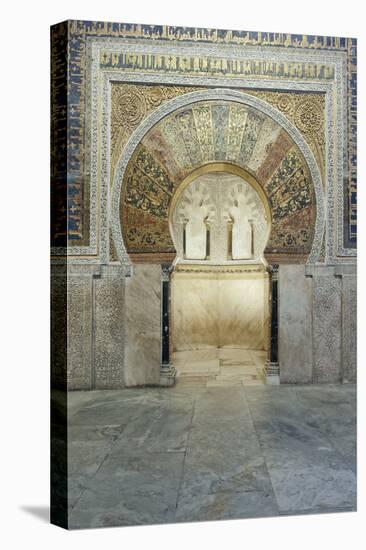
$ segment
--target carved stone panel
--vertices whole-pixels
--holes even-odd
[[[94,354],[95,370],[95,387],[98,389],[115,389],[120,388],[124,385],[123,376],[124,345],[125,343],[125,325],[124,320],[125,314],[124,293],[125,279],[120,272],[119,266],[104,266],[102,269],[102,276],[95,279],[95,350]]]
[[[67,337],[68,375],[68,389],[91,389],[92,385],[92,286],[93,282],[91,273],[74,274],[68,276],[68,314]]]
[[[204,260],[206,257],[206,246],[207,242],[206,231],[206,226],[204,222],[204,218],[198,217],[195,218],[193,214],[185,226],[186,238],[186,249],[185,254],[186,258],[191,259],[195,259]]]
[[[356,382],[357,376],[357,281],[356,274],[342,276],[342,378],[343,382]]]
[[[341,369],[342,320],[341,293],[341,278],[334,276],[334,269],[324,267],[323,269],[319,269],[313,277],[313,352],[314,356],[313,373],[313,383],[319,383],[323,382],[332,383],[339,382],[342,376]]]

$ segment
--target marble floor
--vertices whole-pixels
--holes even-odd
[[[240,348],[213,348],[209,349],[204,349],[181,351],[173,352],[172,362],[177,372],[178,379],[188,381],[194,381],[199,379],[206,384],[206,387],[217,387],[230,386],[238,384],[247,385],[254,385],[263,384],[265,380],[264,372],[264,368],[267,357],[267,352],[263,350],[252,350]]]
[[[180,379],[174,388],[147,388],[68,393],[69,441],[68,453],[70,528],[79,528],[215,520],[356,510],[356,390],[354,385],[276,386],[239,384],[208,387],[205,381]]]

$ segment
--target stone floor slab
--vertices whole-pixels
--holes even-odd
[[[118,525],[131,525],[165,523],[174,521],[184,457],[184,453],[150,453],[143,456],[127,456],[121,455],[112,457],[105,461],[93,480],[86,481],[86,487],[82,496],[75,506],[70,515],[71,528],[79,528],[102,527]]]
[[[279,513],[275,499],[272,494],[252,491],[254,492],[236,493],[223,493],[203,494],[198,496],[193,499],[189,496],[182,497],[179,501],[175,517],[177,522],[212,521],[231,519],[237,519],[274,516],[280,515]]]
[[[139,388],[116,391],[72,392],[69,402],[71,414],[69,418],[69,499],[71,528],[166,523],[178,521],[198,521],[354,510],[356,506],[356,394],[354,386],[329,385],[317,386],[281,386],[251,385],[249,380],[196,380],[191,382],[180,380],[173,388]],[[228,354],[236,350],[222,350]]]

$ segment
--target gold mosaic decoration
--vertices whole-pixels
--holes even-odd
[[[121,204],[121,224],[127,251],[131,254],[175,254],[168,223],[168,212],[176,190],[180,184],[192,171],[209,163],[220,162],[243,168],[256,179],[269,200],[273,222],[270,240],[266,250],[266,254],[300,254],[305,258],[311,249],[316,213],[314,190],[306,163],[298,148],[284,130],[272,119],[257,110],[234,101],[215,100],[198,102],[178,109],[165,117],[148,131],[138,146],[125,171]],[[291,112],[301,118],[301,112],[294,105]],[[314,128],[319,128],[319,119],[314,121]],[[285,106],[284,98],[280,96],[281,104]],[[286,107],[290,113],[290,108],[286,103]]]
[[[211,101],[187,106],[166,117],[147,134],[131,160],[125,175],[125,192],[121,200],[121,219],[124,237],[128,251],[133,254],[160,253],[175,253],[166,217],[172,194],[181,181],[191,170],[209,162],[226,161],[245,167],[252,162],[254,172],[265,189],[278,222],[277,232],[271,233],[268,254],[286,253],[307,254],[311,246],[315,213],[315,201],[307,168],[302,160],[287,141],[286,134],[272,153],[274,165],[261,159],[267,146],[261,152],[258,144],[267,124],[268,132],[278,132],[270,120],[257,111],[234,103],[219,104]],[[166,86],[112,83],[111,141],[111,182],[119,158],[131,134],[148,115],[168,100],[199,89],[193,86]],[[270,104],[284,114],[288,119],[303,135],[314,155],[324,180],[325,166],[325,132],[324,128],[325,96],[320,93],[277,92],[245,89],[243,92],[256,96]],[[291,187],[299,190],[298,200],[294,202],[291,198]],[[117,259],[112,245],[110,255],[111,260]],[[258,166],[254,168],[256,157]],[[294,157],[297,161],[292,167]]]
[[[296,128],[300,131],[310,147],[314,155],[320,169],[323,181],[324,183],[325,167],[325,94],[321,93],[307,93],[279,92],[252,90],[245,90],[246,93],[253,95],[267,102],[284,114]]]
[[[193,86],[163,86],[117,83],[112,83],[111,145],[111,159],[112,177],[118,160],[126,143],[132,133],[146,117],[158,107],[167,101],[198,89]],[[264,100],[283,113],[290,121],[303,135],[314,155],[324,180],[325,162],[325,95],[321,93],[313,93],[277,92],[245,89],[244,92]],[[209,156],[210,138],[202,136],[200,132],[200,123],[194,110],[199,139],[208,139],[207,148],[207,154]],[[205,156],[209,162],[210,157]]]
[[[111,165],[113,173],[119,157],[131,134],[147,116],[158,107],[167,101],[190,91],[194,91],[195,87],[173,86],[161,86],[119,83],[113,83],[111,94],[112,99],[111,116]]]

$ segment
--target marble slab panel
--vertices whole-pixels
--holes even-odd
[[[241,347],[251,349],[263,349],[266,337],[265,330],[265,322],[268,315],[268,304],[264,297],[265,289],[265,281],[266,277],[261,274],[243,274],[237,276],[232,274],[221,274],[218,283],[218,297],[220,321],[220,347],[226,346]]]
[[[175,511],[184,458],[184,453],[150,453],[145,455],[110,457],[105,461],[93,480],[89,481],[81,498],[70,514],[69,528],[83,528],[165,523],[174,521]]]
[[[185,373],[212,373],[219,372],[220,368],[219,359],[211,359],[213,360],[201,361],[193,361],[187,362],[181,370]]]
[[[218,347],[219,337],[219,314],[217,296],[217,279],[215,274],[188,274],[174,273],[172,278],[171,293],[172,321],[172,341],[175,350],[189,350],[201,348],[214,348]]]
[[[305,277],[305,269],[303,265],[281,265],[279,269],[279,347],[280,379],[281,383],[312,383],[312,279]]]
[[[244,349],[240,348],[222,348],[218,350],[219,357],[221,361],[236,361],[240,362],[250,360],[251,356],[248,354],[250,354],[249,350]]]
[[[131,388],[87,392],[90,398],[85,399],[85,392],[73,392],[70,397],[70,406],[73,413],[69,423],[69,528],[78,528],[243,518],[355,510],[356,503],[356,386],[351,384],[256,386],[227,385],[206,388],[198,385],[178,382],[173,388]]]
[[[125,360],[125,384],[129,386],[151,384],[159,384],[160,376],[161,348],[161,265],[145,264],[138,264],[133,266],[133,273],[131,277],[126,279],[126,337]]]
[[[199,421],[203,420],[209,424],[214,423],[218,427],[221,422],[231,423],[233,427],[235,423],[240,424],[250,418],[248,405],[241,387],[237,385],[236,388],[225,389],[225,388],[218,390],[214,388],[205,390],[197,401],[195,407],[195,420]],[[217,411],[221,411],[218,416]]]
[[[182,482],[177,505],[176,521],[191,521],[195,519],[215,520],[228,518],[231,511],[233,517],[253,517],[267,515],[277,515],[278,512],[269,476],[263,459],[258,441],[242,389],[222,386],[218,386],[202,394],[197,400],[187,449]],[[214,410],[221,412],[215,415]],[[227,399],[230,394],[231,400]]]
[[[307,467],[298,468],[293,465],[289,468],[279,467],[270,469],[271,478],[279,508],[282,513],[310,512],[315,513],[323,511],[348,510],[356,510],[356,486],[355,473],[341,463],[339,463],[333,458],[321,465],[314,464]]]
[[[193,404],[187,399],[181,399],[176,396],[173,402],[163,400],[162,402],[147,406],[141,407],[141,412],[133,421],[128,422],[110,454],[114,458],[127,453],[137,455],[148,453],[175,452],[184,452],[186,449],[187,439],[191,425]]]
[[[177,522],[183,521],[187,522],[192,521],[213,521],[229,519],[237,519],[261,517],[271,517],[280,515],[275,498],[272,494],[261,491],[248,491],[243,493],[213,493],[197,495],[193,499],[191,495],[182,495],[179,500],[175,518]]]
[[[226,347],[264,350],[268,339],[268,279],[266,275],[261,273],[174,273],[172,280],[171,302],[172,306],[172,342],[175,350],[187,350],[207,348],[221,348]]]
[[[176,363],[188,363],[191,361],[203,361],[215,359],[219,358],[219,351],[216,347],[211,349],[187,350],[177,352],[173,353],[173,358]]]

